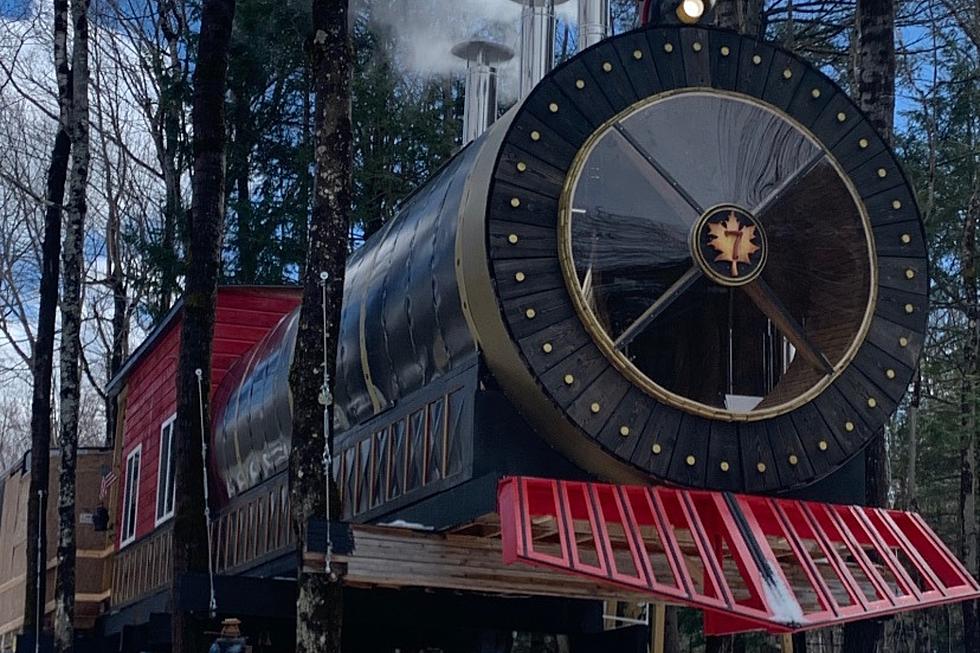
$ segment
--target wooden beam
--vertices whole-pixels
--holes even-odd
[[[344,576],[346,584],[357,587],[414,588],[433,588],[506,595],[567,597],[596,600],[603,599],[647,603],[650,594],[605,585],[545,568],[522,564],[504,565],[500,540],[463,535],[423,533],[401,528],[353,525],[355,548],[353,555],[333,555],[333,569]],[[323,571],[324,555],[307,552],[303,563],[310,571]]]

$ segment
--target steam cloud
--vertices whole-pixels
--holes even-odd
[[[465,63],[450,53],[451,48],[459,42],[474,38],[484,38],[506,45],[514,50],[515,58],[499,67],[498,90],[502,104],[515,100],[518,92],[517,64],[519,48],[521,6],[512,0],[360,0],[360,7],[370,18],[370,26],[373,31],[391,40],[397,66],[403,71],[423,77],[459,75],[465,71]],[[555,9],[560,24],[575,23],[577,3],[572,1],[559,4]]]

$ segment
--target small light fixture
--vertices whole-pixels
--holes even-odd
[[[701,18],[705,11],[705,4],[703,0],[681,0],[675,11],[677,18],[681,23],[689,25],[696,24]]]

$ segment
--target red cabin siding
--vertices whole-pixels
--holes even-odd
[[[149,348],[142,352],[125,380],[126,404],[123,415],[123,433],[121,454],[120,489],[125,488],[125,460],[135,448],[142,445],[135,536],[137,540],[151,533],[155,529],[160,430],[162,426],[176,411],[176,375],[179,350],[182,314],[178,313],[166,328],[155,336]],[[219,289],[217,304],[212,360],[211,389],[217,388],[229,368],[301,301],[300,289],[280,288],[227,287]],[[122,506],[124,490],[118,493],[116,548],[120,548],[122,532]]]

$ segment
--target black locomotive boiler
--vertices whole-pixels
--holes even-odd
[[[405,201],[398,215],[354,253],[348,265],[338,362],[335,464],[348,515],[359,521],[406,520],[442,529],[493,511],[495,481],[507,473],[658,483],[755,493],[782,492],[806,487],[846,467],[892,417],[910,381],[923,341],[928,304],[928,272],[923,228],[912,191],[893,153],[846,94],[815,67],[764,41],[703,27],[643,28],[604,40],[554,69],[533,91]],[[216,419],[214,455],[227,494],[238,495],[284,469],[289,433],[287,378],[295,328],[287,321],[228,375]]]

